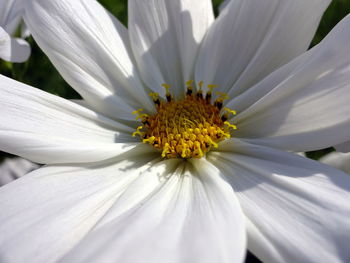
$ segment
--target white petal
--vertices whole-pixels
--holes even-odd
[[[0,150],[21,156],[32,161],[40,163],[58,163],[93,162],[113,157],[129,149],[137,144],[131,136],[133,129],[111,120],[83,107],[56,96],[47,93],[0,75]]]
[[[350,153],[333,152],[329,154],[328,154],[320,159],[319,161],[326,164],[336,168],[350,174]]]
[[[5,1],[0,1],[0,27],[3,27],[10,35],[14,34],[20,22],[22,14],[23,14],[24,2],[25,0],[7,0]]]
[[[244,219],[237,201],[231,187],[220,177],[220,172],[213,166],[204,160],[195,160],[190,162],[182,162],[175,171],[170,171],[166,174],[153,175],[149,174],[144,179],[131,186],[116,203],[111,210],[115,219],[110,218],[107,224],[88,235],[62,262],[114,262],[137,263],[141,262],[164,263],[194,262],[209,263],[215,262],[226,263],[242,263],[245,255],[245,234]],[[156,181],[163,180],[161,184],[147,195],[139,197],[139,193],[151,175]],[[140,199],[129,210],[121,214],[120,210],[128,203],[135,198]],[[170,162],[180,162],[175,160]]]
[[[15,158],[8,158],[3,161],[0,165],[0,186],[4,185],[11,182],[28,173],[40,167],[39,166],[39,165],[22,158],[17,157]]]
[[[337,145],[333,146],[335,147],[337,151],[342,152],[350,152],[350,141],[347,141],[347,142]]]
[[[235,191],[248,221],[248,249],[264,262],[275,263],[287,262],[294,263],[310,263],[346,262],[350,257],[350,220],[350,207],[349,203],[350,193],[350,176],[338,170],[292,153],[288,153],[266,147],[256,146],[236,140],[229,140],[222,143],[219,147],[219,152],[209,152],[209,158],[227,177]]]
[[[229,105],[236,109],[235,105],[242,108],[241,103],[247,105],[252,102],[254,104],[237,116],[236,121],[238,128],[236,136],[244,138],[250,138],[256,143],[289,150],[302,152],[324,148],[342,143],[350,139],[350,102],[350,56],[348,56],[350,49],[350,16],[348,16],[334,28],[330,34],[317,46],[271,75],[237,99],[236,104]]]
[[[0,28],[0,59],[2,59],[11,62],[17,63],[26,61],[29,57],[31,50],[30,46],[29,45],[25,40],[17,38],[12,38],[1,26]]]
[[[156,174],[165,169],[157,164],[157,160],[150,162],[155,155],[149,155],[130,156],[122,160],[112,160],[107,163],[103,163],[80,166],[48,166],[35,171],[15,181],[0,188],[0,248],[1,262],[21,263],[28,262],[42,263],[55,262],[71,249],[90,231],[98,224],[100,220],[130,184],[139,177],[141,173],[149,170]],[[147,182],[143,185],[147,188]]]
[[[226,7],[227,7],[231,0],[225,0],[220,4],[219,9],[220,14]]]
[[[184,92],[185,82],[193,78],[193,68],[199,45],[207,30],[213,21],[213,14],[212,5],[210,0],[153,0],[147,1],[129,0],[129,29],[131,41],[136,60],[139,66],[141,75],[148,87],[157,91],[162,95],[165,91],[161,88],[161,84],[166,83],[173,87],[172,91],[177,96],[183,96]]]
[[[254,85],[274,70],[307,50],[319,23],[320,18],[331,0],[295,0],[291,1],[269,0],[253,0],[249,1],[241,0],[231,0],[210,29],[207,34],[199,53],[199,58],[196,65],[196,76],[197,81],[203,80],[207,84],[212,83],[218,85],[221,91],[228,92],[233,97]]]
[[[39,0],[28,2],[25,17],[26,22],[35,39],[68,83],[92,106],[98,110],[114,118],[133,119],[132,112],[134,108],[144,108],[151,111],[154,107],[149,97],[146,93],[138,76],[129,51],[130,50],[127,29],[95,0],[78,0],[74,1],[64,0]]]

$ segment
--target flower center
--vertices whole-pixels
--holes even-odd
[[[229,114],[236,114],[235,111],[226,108],[222,109],[224,100],[227,99],[227,95],[223,93],[217,92],[218,97],[212,105],[212,92],[216,85],[208,85],[208,91],[204,97],[202,89],[203,82],[199,82],[199,90],[193,93],[193,81],[188,81],[186,95],[184,99],[176,101],[170,93],[170,86],[166,84],[161,85],[166,89],[166,101],[160,100],[157,93],[149,93],[156,105],[157,113],[153,115],[143,114],[141,109],[133,112],[142,123],[133,134],[133,136],[139,135],[145,144],[147,143],[160,150],[163,158],[202,158],[212,147],[217,148],[220,141],[231,137],[230,130],[237,127],[227,121]]]

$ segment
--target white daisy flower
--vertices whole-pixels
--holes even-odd
[[[0,149],[47,165],[5,186],[0,189],[0,254],[3,262],[163,262],[171,263],[188,262],[243,262],[247,248],[265,262],[346,262],[350,257],[350,204],[350,177],[338,170],[286,151],[310,151],[349,141],[350,115],[350,17],[345,18],[319,45],[306,52],[321,17],[330,1],[232,0],[215,22],[210,0],[129,0],[129,23],[128,30],[94,0],[37,0],[28,2],[25,19],[35,39],[70,85],[81,94],[85,101],[79,104],[54,96],[4,77],[0,77]]]
[[[29,58],[31,50],[29,44],[23,38],[29,36],[28,30],[23,28],[22,33],[22,38],[17,38],[13,37],[19,27],[22,20],[23,10],[23,5],[25,4],[23,0],[1,0],[0,3],[0,59],[2,59],[11,62],[24,62]]]
[[[22,158],[17,157],[15,158],[6,158],[0,165],[0,186],[7,184],[36,169],[39,168],[39,165]]]

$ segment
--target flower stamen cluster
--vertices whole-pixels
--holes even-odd
[[[142,123],[133,134],[133,136],[139,135],[142,139],[144,143],[147,143],[160,150],[163,158],[202,158],[212,147],[217,148],[220,141],[231,137],[231,130],[237,127],[227,121],[229,114],[236,114],[235,111],[226,108],[222,110],[223,102],[228,96],[224,93],[217,93],[218,97],[212,105],[211,101],[213,88],[214,89],[216,85],[208,85],[208,91],[204,97],[201,87],[204,83],[199,82],[199,91],[193,92],[193,81],[187,81],[187,90],[185,98],[178,101],[174,100],[170,92],[170,86],[166,84],[161,85],[166,89],[166,101],[160,99],[158,93],[149,93],[156,105],[157,113],[153,115],[144,114],[142,109],[133,112]]]

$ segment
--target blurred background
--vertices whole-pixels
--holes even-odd
[[[0,73],[7,76],[56,95],[69,99],[78,99],[80,97],[61,77],[45,55],[36,44],[30,36],[28,40],[32,48],[32,53],[30,58],[26,63],[14,64],[0,60]],[[333,0],[331,4],[325,13],[322,19],[317,32],[312,42],[311,46],[313,46],[320,42],[337,23],[350,12],[350,0]],[[99,0],[99,2],[115,15],[121,22],[127,25],[127,0]],[[323,150],[305,153],[307,157],[318,160],[319,158],[332,151],[333,151],[332,147]],[[6,153],[0,152],[0,166],[5,158],[13,158],[14,156]],[[218,13],[218,8],[222,1],[223,0],[213,0],[216,16]],[[246,262],[260,262],[253,255],[249,254]]]

